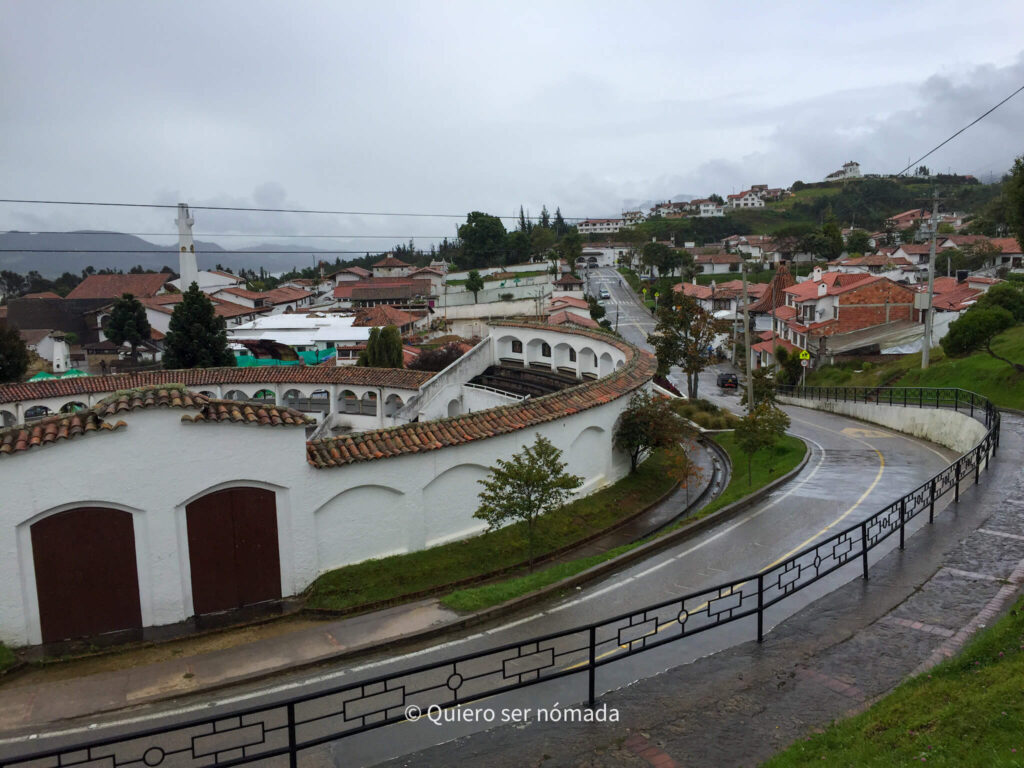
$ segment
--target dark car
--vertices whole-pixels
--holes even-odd
[[[736,374],[730,373],[719,373],[717,377],[717,385],[721,388],[738,388],[738,378]]]

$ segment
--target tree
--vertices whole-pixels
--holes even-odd
[[[785,385],[795,385],[801,380],[803,367],[797,352],[791,352],[786,348],[780,345],[775,347],[774,354],[779,367],[778,374],[778,383]]]
[[[741,451],[747,456],[748,472],[748,486],[752,484],[752,456],[764,447],[770,449],[771,462],[774,457],[774,447],[789,425],[789,417],[780,409],[768,402],[760,402],[741,419],[734,432],[734,437]],[[770,466],[769,472],[775,469]]]
[[[692,441],[686,441],[666,448],[666,472],[668,476],[676,480],[685,490],[685,500],[687,508],[689,504],[689,486],[694,481],[699,481],[703,476],[703,470],[692,458],[692,452],[695,446]]]
[[[528,236],[533,227],[532,222],[528,221],[524,212],[523,206],[521,204],[519,214],[518,231],[524,233]]]
[[[1016,322],[1024,322],[1024,292],[1013,284],[1007,283],[1000,283],[993,286],[977,300],[975,307],[1001,307],[1010,312]]]
[[[474,296],[474,303],[478,302],[477,301],[478,292],[484,288],[484,281],[478,270],[472,269],[468,274],[465,285],[466,289],[472,292]]]
[[[491,531],[512,522],[524,522],[526,528],[529,565],[532,571],[535,551],[535,530],[537,518],[561,506],[582,483],[582,478],[565,472],[567,463],[561,461],[562,452],[537,432],[535,443],[512,455],[509,460],[498,459],[487,477],[477,482],[485,488],[479,495],[480,505],[473,516],[487,522]]]
[[[508,234],[507,249],[507,258],[509,264],[523,263],[530,259],[531,245],[529,234],[524,230],[517,230]]]
[[[637,391],[632,395],[626,409],[622,413],[615,429],[613,443],[616,448],[625,452],[630,456],[632,473],[636,471],[640,457],[645,453],[655,448],[677,445],[690,431],[675,412],[671,409],[669,401],[645,391]]]
[[[858,253],[863,254],[869,252],[871,247],[869,242],[870,238],[870,234],[866,231],[861,229],[855,229],[847,236],[846,243],[846,250],[850,253]]]
[[[558,247],[561,258],[565,259],[569,266],[573,267],[582,254],[583,246],[582,240],[577,227],[568,228]]]
[[[0,292],[8,296],[16,296],[22,293],[26,286],[26,279],[20,274],[10,270],[2,270],[0,273]]]
[[[776,401],[776,387],[775,382],[772,377],[772,369],[764,366],[755,370],[752,375],[753,394],[755,406],[756,405],[766,402],[774,404]],[[748,399],[745,387],[741,397],[741,405],[748,405]],[[776,354],[783,348],[776,346]]]
[[[541,213],[539,219],[538,225],[543,228],[550,229],[551,227],[551,218],[549,213],[546,207],[546,205],[542,205]]]
[[[119,346],[127,342],[131,348],[131,359],[135,359],[137,346],[151,337],[151,330],[144,307],[132,294],[127,293],[115,301],[105,333],[108,339]]]
[[[530,233],[530,250],[533,257],[537,258],[541,257],[556,244],[556,237],[554,233],[550,228],[539,226],[535,226]]]
[[[683,259],[676,251],[664,243],[648,242],[642,248],[642,262],[649,267],[657,268],[659,276],[669,275],[682,264]]]
[[[467,215],[467,222],[459,227],[458,235],[462,243],[462,260],[466,268],[477,268],[503,264],[504,260],[506,240],[506,229],[499,218],[476,210]]]
[[[193,282],[175,308],[170,321],[169,330],[165,338],[164,367],[169,369],[235,366],[235,359],[228,347],[225,319],[216,315],[214,305],[206,294],[199,290],[197,283]]]
[[[944,351],[951,356],[964,356],[978,349],[982,349],[994,358],[1010,365],[1019,373],[1024,372],[1024,366],[999,355],[992,350],[991,343],[996,336],[1016,324],[1013,314],[1002,306],[987,307],[975,306],[970,309],[950,325],[947,334],[940,343]]]
[[[1024,250],[1024,155],[1016,158],[1009,175],[1003,182],[1003,196],[1006,202],[1005,213],[1008,226],[1015,236],[1020,246]]]
[[[660,307],[657,312],[658,320],[655,331],[647,340],[654,347],[658,360],[658,374],[666,376],[673,365],[678,365],[686,373],[688,396],[691,400],[698,396],[698,374],[707,366],[710,359],[709,352],[716,335],[713,318],[710,314],[699,306],[693,297],[678,294],[674,296],[675,307]]]
[[[451,342],[440,348],[423,351],[409,363],[408,369],[438,372],[457,360],[463,355],[462,350],[457,343]]]
[[[29,351],[17,328],[13,326],[0,326],[0,382],[4,383],[17,381],[26,373],[29,363]]]
[[[403,362],[402,341],[399,329],[394,325],[388,326],[371,328],[366,349],[360,353],[357,362],[359,366],[379,368],[403,368]]]

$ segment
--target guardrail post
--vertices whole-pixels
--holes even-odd
[[[938,389],[936,389],[936,409],[940,408],[940,403],[941,391]]]
[[[759,573],[757,582],[758,594],[757,621],[757,640],[759,644],[763,641],[763,573]]]
[[[893,403],[893,392],[892,388],[889,388],[889,405],[891,406]]]
[[[903,406],[906,407],[907,405],[907,388],[903,388]]]
[[[958,412],[959,410],[959,389],[954,389],[954,393],[955,411]]]
[[[923,408],[923,388],[919,388],[919,408]]]
[[[906,507],[906,498],[905,496],[901,499],[900,510],[900,541],[899,548],[903,551],[905,543],[905,529]]]
[[[863,521],[861,525],[862,541],[862,555],[863,579],[868,580],[868,550],[867,527],[867,523]]]
[[[295,705],[291,701],[287,706],[287,724],[288,736],[289,762],[290,768],[297,768],[298,763],[297,758],[295,715]]]
[[[981,449],[980,446],[974,452],[975,474],[975,485],[979,484],[980,470]]]
[[[596,659],[596,630],[595,626],[591,626],[589,630],[589,656],[588,679],[588,704],[592,709],[595,704],[595,675],[596,671],[595,667]]]
[[[933,477],[931,482],[930,495],[929,523],[933,523],[934,518],[934,514],[936,494],[936,488],[937,480]]]
[[[954,464],[955,488],[955,492],[954,503],[959,503],[959,493],[960,471],[960,462],[958,459]]]

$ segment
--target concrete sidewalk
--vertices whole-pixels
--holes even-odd
[[[854,579],[771,629],[763,644],[748,642],[602,696],[599,702],[620,712],[619,723],[535,723],[495,728],[390,761],[382,765],[423,767],[484,763],[495,768],[550,765],[598,767],[755,766],[816,729],[868,707],[908,677],[922,673],[959,650],[974,632],[995,620],[1024,588],[1024,419],[1004,414],[998,458],[977,486],[963,486],[959,505],[952,505],[907,540],[906,550],[892,552],[870,568],[870,580]],[[340,766],[344,742],[333,745],[333,763]]]
[[[58,722],[79,719],[152,702],[209,691],[414,642],[419,642],[493,618],[506,611],[494,609],[477,614],[463,615],[443,607],[435,597],[361,615],[320,622],[299,629],[213,651],[130,667],[131,651],[124,652],[126,667],[58,681],[19,685],[17,675],[0,687],[0,733],[37,731]],[[698,462],[704,471],[700,487],[675,491],[629,523],[556,559],[558,561],[593,555],[637,540],[673,521],[686,506],[686,499],[696,499],[714,480],[710,451],[701,445]]]

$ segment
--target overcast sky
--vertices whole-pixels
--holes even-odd
[[[737,2],[379,2],[64,2],[0,0],[0,197],[236,205],[458,214],[477,209],[501,215],[559,205],[566,216],[613,216],[631,203],[687,194],[730,193],[760,182],[775,186],[819,180],[848,160],[858,160],[865,172],[894,173],[1024,83],[1024,2]],[[379,234],[424,238],[454,234],[455,220],[198,212],[196,232]],[[933,168],[999,176],[1024,149],[1024,93],[925,162]],[[173,211],[0,205],[0,230],[83,228],[173,232]],[[386,248],[388,240],[359,240],[360,249]],[[324,248],[357,241],[321,241]],[[237,237],[224,246],[251,242]]]

